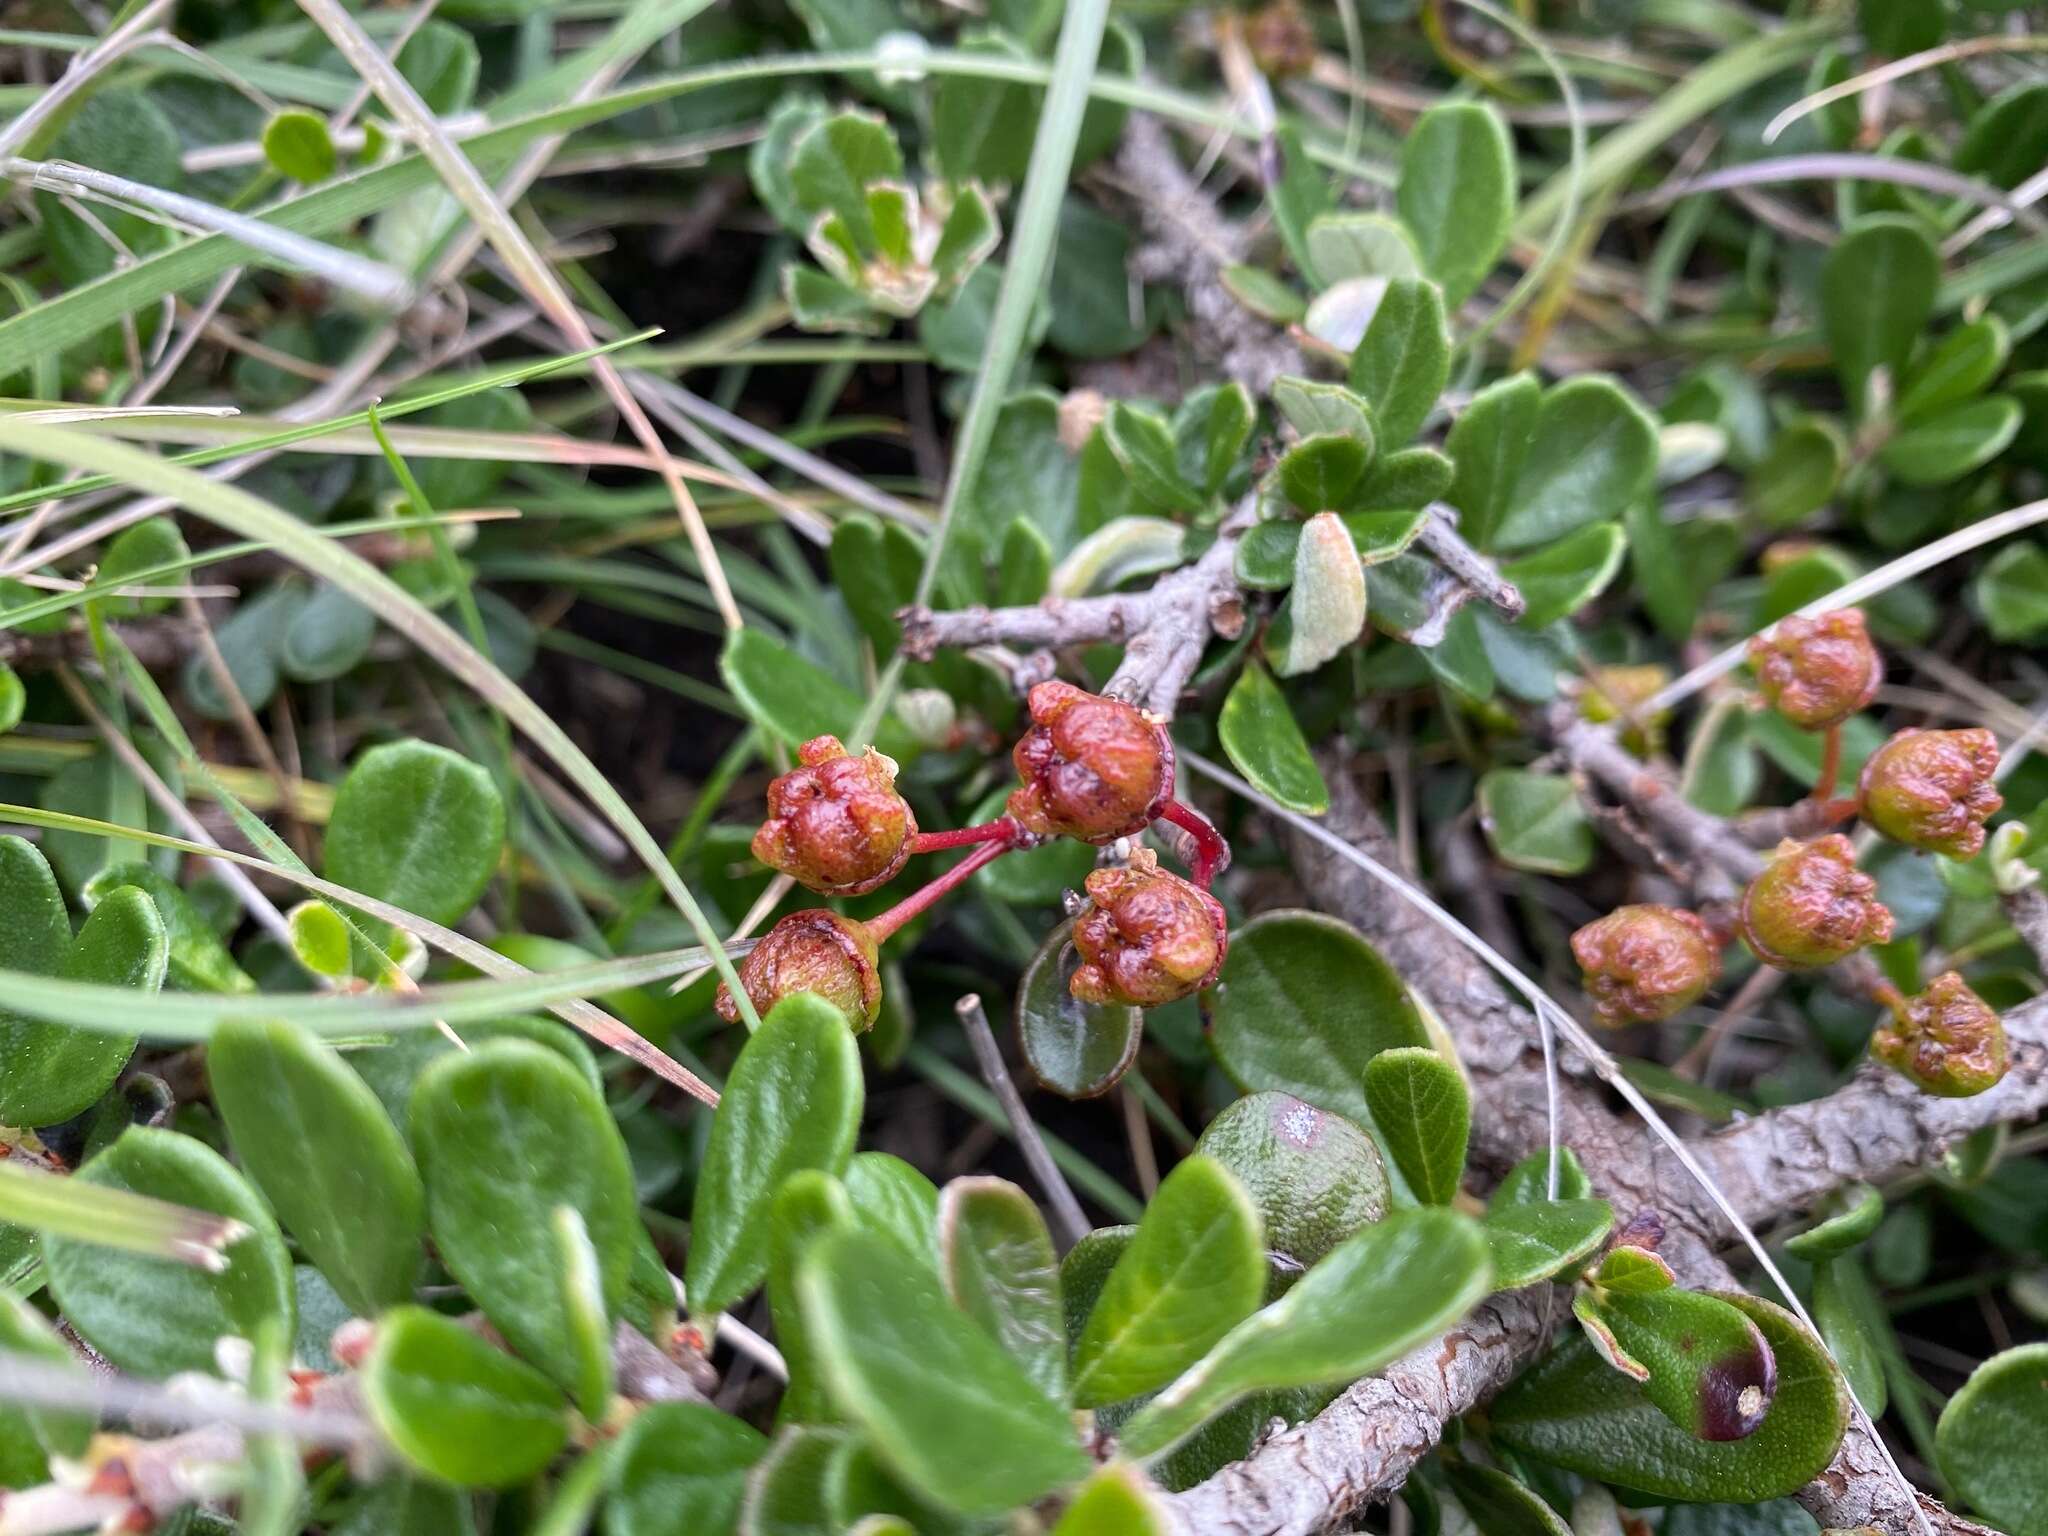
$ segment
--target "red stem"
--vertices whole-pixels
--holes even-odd
[[[1839,776],[1843,743],[1842,727],[1839,723],[1827,728],[1824,736],[1822,760],[1811,796],[1815,801],[1827,801],[1833,796]]]
[[[868,920],[865,925],[877,944],[883,942],[968,879],[979,870],[1011,850],[1014,845],[1007,838],[1002,841],[985,841],[966,857],[878,917]]]
[[[1020,829],[1014,819],[1007,815],[987,823],[941,832],[919,832],[911,839],[910,850],[913,855],[982,843],[1000,841],[1014,844]]]
[[[1159,817],[1182,829],[1194,839],[1196,849],[1192,869],[1194,883],[1207,891],[1210,887],[1216,874],[1227,865],[1229,854],[1228,844],[1210,821],[1199,812],[1176,799],[1170,799],[1160,811]]]

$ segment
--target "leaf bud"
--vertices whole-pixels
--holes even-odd
[[[783,998],[800,992],[813,992],[841,1010],[855,1033],[871,1028],[879,1012],[882,994],[877,944],[865,925],[824,909],[805,909],[782,918],[740,962],[738,978],[757,1013],[764,1014]],[[740,1013],[727,987],[721,984],[715,1002],[718,1013],[729,1022],[737,1022]]]
[[[1740,933],[1763,962],[1788,971],[1830,965],[1868,944],[1889,942],[1893,932],[1893,915],[1876,898],[1876,881],[1856,868],[1854,846],[1841,834],[1830,834],[1808,842],[1785,841],[1744,892],[1739,913]]]
[[[1086,1003],[1153,1007],[1179,1000],[1213,983],[1227,953],[1227,920],[1223,908],[1213,897],[1190,882],[1160,868],[1153,852],[1140,848],[1125,866],[1096,869],[1085,882],[1089,900],[1076,919],[1072,938],[1084,961],[1070,980],[1071,995]]]
[[[1129,703],[1093,694],[1057,679],[1035,685],[1026,698],[1032,724],[1013,749],[1013,762],[1024,783],[1008,797],[1008,812],[1027,830],[1041,836],[1063,835],[1098,845],[1140,832],[1157,816],[1175,786],[1171,742],[1160,724]]]
[[[1807,619],[1795,615],[1780,622],[1772,633],[1749,641],[1748,657],[1765,700],[1787,720],[1807,731],[1836,727],[1870,703],[1882,679],[1882,660],[1868,635],[1864,616],[1859,610],[1843,607]]]
[[[1926,730],[1909,728],[1892,736],[1866,762],[1860,780],[1861,816],[1886,837],[1915,848],[1965,860],[1978,852],[1986,841],[1985,823],[2004,803],[1994,781],[2000,755],[1995,737],[1988,729]]]
[[[1967,1097],[1987,1091],[2002,1079],[2010,1065],[2007,1039],[2000,1016],[1953,970],[1936,977],[1920,994],[1893,1003],[1892,1022],[1879,1028],[1871,1040],[1872,1053],[1928,1093],[1942,1097]]]
[[[870,892],[893,878],[907,860],[917,828],[911,808],[895,788],[896,763],[871,747],[856,758],[832,735],[808,740],[798,751],[800,766],[772,781],[767,793],[768,816],[751,842],[755,858],[822,895],[849,896]]]
[[[1719,975],[1721,957],[1705,923],[1696,914],[1660,904],[1626,905],[1575,931],[1570,944],[1583,972],[1585,989],[1594,1000],[1596,1021],[1608,1027],[1667,1019],[1696,1002]]]

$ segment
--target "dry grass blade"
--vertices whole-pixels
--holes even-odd
[[[42,1172],[11,1159],[0,1162],[0,1215],[13,1225],[32,1231],[167,1260],[217,1273],[227,1268],[224,1250],[250,1232],[248,1226],[236,1219],[113,1188]]]
[[[1791,125],[1837,101],[1852,97],[1875,86],[1889,83],[1940,65],[1990,53],[2048,51],[2048,37],[2025,35],[1981,37],[1959,40],[1895,60],[1808,95],[1779,112],[1763,130],[1762,143],[1771,144]]]

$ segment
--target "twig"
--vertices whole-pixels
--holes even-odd
[[[1091,1230],[1091,1226],[1066,1180],[1055,1163],[1008,1072],[979,996],[971,993],[959,998],[955,1010],[982,1074],[1000,1104],[1016,1142],[1051,1207],[1066,1247],[1071,1247]]]

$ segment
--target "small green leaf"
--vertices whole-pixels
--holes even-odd
[[[310,111],[292,109],[275,113],[264,127],[261,140],[264,157],[279,174],[306,185],[312,185],[333,175],[337,165],[337,155],[324,118]]]
[[[686,1282],[692,1312],[706,1318],[726,1309],[760,1284],[768,1268],[767,1210],[784,1179],[802,1168],[838,1173],[848,1165],[865,1100],[858,1049],[838,1010],[806,992],[778,1002],[740,1052],[714,1119],[695,1196]]]
[[[1365,1126],[1372,1122],[1363,1087],[1366,1062],[1386,1048],[1430,1044],[1412,999],[1385,960],[1349,925],[1319,914],[1282,910],[1260,914],[1235,932],[1213,1003],[1212,1043],[1226,1072],[1245,1089],[1282,1091]]]
[[[2018,1536],[2039,1536],[2048,1530],[2048,1420],[2044,1420],[2040,1406],[2048,1394],[2048,1344],[2029,1344],[2006,1350],[1980,1364],[1943,1410],[1936,1429],[1936,1448],[1943,1473],[1971,1506]]]
[[[164,925],[169,946],[167,980],[184,990],[241,993],[255,991],[255,982],[237,966],[218,933],[184,889],[146,863],[132,862],[107,867],[94,876],[80,891],[81,904],[90,911],[121,886],[135,886],[148,895]]]
[[[609,1493],[604,1512],[605,1536],[730,1536],[737,1522],[748,1474],[768,1450],[767,1438],[742,1420],[702,1403],[666,1402],[641,1407],[618,1437],[609,1470]]]
[[[117,584],[130,575],[187,559],[191,553],[174,520],[157,516],[127,528],[112,540],[99,566],[97,581],[110,585]],[[110,618],[131,618],[144,613],[161,611],[172,601],[169,597],[116,596],[101,600],[103,612]],[[137,585],[163,586],[167,583],[160,578]]]
[[[1483,1224],[1495,1271],[1495,1284],[1504,1291],[1566,1274],[1592,1255],[1612,1227],[1612,1208],[1603,1200],[1578,1198],[1497,1205],[1489,1209]]]
[[[442,1261],[513,1348],[559,1383],[576,1384],[583,1370],[578,1324],[565,1307],[556,1249],[554,1211],[564,1205],[578,1212],[596,1252],[607,1313],[615,1314],[624,1296],[638,1216],[626,1147],[600,1094],[558,1053],[524,1040],[499,1039],[439,1058],[421,1073],[412,1097],[409,1132],[426,1190],[428,1223]]]
[[[799,655],[755,625],[733,632],[720,655],[720,674],[751,720],[790,746],[798,746],[818,735],[851,736],[867,701],[815,663]],[[908,740],[893,716],[887,716],[874,744],[893,757],[908,757]]]
[[[1182,476],[1177,448],[1170,425],[1156,413],[1123,400],[1113,404],[1101,427],[1106,444],[1140,497],[1158,511],[1168,514],[1194,511],[1203,503],[1203,495]]]
[[[1417,121],[1404,143],[1396,198],[1401,218],[1414,235],[1425,272],[1441,283],[1447,305],[1455,310],[1478,288],[1506,245],[1514,212],[1516,175],[1513,146],[1504,122],[1492,107],[1469,101],[1434,106]]]
[[[244,701],[253,710],[263,709],[275,694],[279,681],[278,653],[290,621],[305,596],[302,584],[285,580],[241,604],[216,628],[215,639],[221,661]],[[197,712],[207,719],[226,722],[235,718],[235,706],[223,691],[211,658],[203,652],[194,650],[181,673],[181,687]]]
[[[866,1229],[883,1233],[936,1272],[939,1261],[938,1234],[939,1190],[926,1175],[900,1157],[876,1151],[856,1152],[840,1175],[857,1220]]]
[[[1572,1536],[1573,1527],[1561,1518],[1539,1494],[1520,1481],[1499,1470],[1460,1460],[1449,1460],[1443,1469],[1451,1491],[1482,1536]]]
[[[855,1441],[844,1429],[794,1425],[783,1427],[747,1478],[738,1523],[738,1536],[840,1536],[832,1508],[834,1485],[842,1475]]]
[[[1330,177],[1310,159],[1294,125],[1284,122],[1274,130],[1272,142],[1280,173],[1277,178],[1263,177],[1268,205],[1287,252],[1302,277],[1315,289],[1327,285],[1315,266],[1307,235],[1314,221],[1330,209],[1332,201]]]
[[[1412,236],[1399,221],[1384,214],[1365,212],[1338,212],[1319,215],[1306,229],[1307,251],[1321,283],[1325,286],[1356,278],[1416,279],[1421,273],[1421,259]]]
[[[269,1324],[291,1325],[296,1303],[289,1258],[276,1224],[260,1197],[220,1155],[196,1139],[165,1130],[133,1125],[109,1147],[85,1161],[75,1179],[231,1217],[251,1230],[225,1250],[225,1266],[219,1272],[54,1236],[44,1240],[44,1262],[49,1285],[68,1324],[119,1368],[157,1380],[182,1371],[215,1372],[217,1340],[227,1336],[253,1340]]]
[[[1133,1466],[1114,1462],[1098,1470],[1078,1491],[1053,1528],[1052,1536],[1168,1536],[1177,1526],[1148,1480]]]
[[[547,1378],[452,1319],[407,1304],[380,1318],[373,1350],[358,1377],[365,1406],[380,1432],[410,1465],[430,1477],[462,1487],[510,1487],[539,1473],[568,1442],[568,1412],[560,1392]]]
[[[1820,285],[1822,323],[1841,383],[1859,417],[1870,413],[1870,376],[1880,368],[1887,369],[1895,390],[1909,356],[1933,309],[1941,262],[1933,244],[1919,222],[1904,215],[1880,213],[1858,220],[1834,243],[1822,267]]]
[[[1519,589],[1527,607],[1519,623],[1526,628],[1539,628],[1569,616],[1603,592],[1619,571],[1626,546],[1620,525],[1605,521],[1567,535],[1530,556],[1503,566],[1502,575]]]
[[[1391,282],[1349,363],[1349,383],[1372,405],[1383,447],[1401,446],[1414,437],[1435,406],[1450,373],[1450,339],[1441,289],[1420,277],[1404,277]]]
[[[1777,1362],[1777,1393],[1761,1427],[1741,1441],[1712,1442],[1681,1428],[1652,1405],[1642,1388],[1611,1369],[1585,1339],[1571,1340],[1536,1365],[1495,1401],[1491,1414],[1494,1433],[1503,1444],[1573,1471],[1656,1496],[1699,1501],[1752,1503],[1795,1493],[1828,1465],[1848,1423],[1850,1407],[1847,1389],[1814,1338],[1788,1312],[1758,1298],[1732,1294],[1724,1298],[1757,1325]]]
[[[1303,439],[1326,434],[1355,437],[1363,443],[1373,443],[1375,436],[1371,409],[1364,397],[1343,385],[1285,375],[1274,382],[1269,395],[1275,408]]]
[[[1490,1273],[1486,1247],[1477,1222],[1447,1209],[1427,1208],[1399,1212],[1353,1236],[1315,1265],[1285,1296],[1241,1323],[1195,1366],[1158,1395],[1125,1426],[1122,1443],[1127,1454],[1148,1458],[1168,1449],[1204,1422],[1252,1392],[1351,1380],[1373,1372],[1453,1324],[1486,1294]]]
[[[1994,638],[2002,642],[2026,640],[2048,629],[2048,550],[2035,541],[2010,544],[1987,561],[1971,587],[1976,604]]]
[[[1888,1404],[1888,1389],[1878,1338],[1891,1327],[1890,1320],[1861,1263],[1850,1256],[1824,1260],[1816,1266],[1809,1308],[1817,1330],[1833,1354],[1854,1396],[1874,1420],[1882,1417]]]
[[[940,1193],[938,1243],[941,1271],[952,1302],[989,1333],[1049,1398],[1065,1397],[1067,1352],[1058,1261],[1043,1219],[1031,1198],[1015,1185],[996,1177],[953,1179]]]
[[[1912,486],[1945,485],[1992,461],[2014,440],[2023,418],[2018,401],[2007,395],[1994,395],[1950,406],[1906,426],[1879,449],[1879,461],[1900,483]]]
[[[1383,1218],[1390,1205],[1386,1166],[1372,1137],[1348,1120],[1281,1092],[1251,1093],[1225,1109],[1203,1131],[1195,1149],[1223,1165],[1243,1187],[1259,1215],[1267,1247],[1306,1269],[1360,1229]]]
[[[1378,1054],[1366,1065],[1365,1092],[1375,1124],[1412,1191],[1424,1204],[1447,1205],[1456,1197],[1463,1174],[1470,1123],[1470,1097],[1460,1070],[1431,1048],[1397,1047]]]
[[[837,1408],[864,1430],[876,1454],[912,1488],[945,1507],[967,1514],[1001,1514],[1085,1475],[1090,1465],[1064,1409],[1040,1392],[1003,1348],[947,1301],[932,1270],[880,1234],[854,1229],[822,1233],[799,1259],[796,1282],[807,1329]]]
[[[338,588],[323,583],[295,610],[284,630],[276,659],[286,676],[301,682],[322,682],[344,677],[366,658],[376,633],[376,619],[370,611]]]
[[[290,950],[300,964],[315,975],[339,979],[350,975],[353,959],[353,940],[347,923],[332,906],[321,900],[310,900],[295,905],[286,916]]]
[[[1305,438],[1282,454],[1277,467],[1278,485],[1288,501],[1305,513],[1344,508],[1370,462],[1373,444],[1369,434],[1362,439],[1353,432],[1340,433],[1324,432]]]
[[[1623,1242],[1608,1251],[1589,1279],[1605,1293],[1616,1295],[1649,1295],[1671,1290],[1676,1286],[1675,1275],[1667,1262],[1650,1250],[1629,1242]]]
[[[423,1187],[404,1141],[372,1091],[327,1044],[294,1023],[224,1020],[208,1042],[207,1062],[214,1098],[242,1166],[277,1212],[282,1223],[355,1314],[367,1317],[410,1298],[421,1267],[425,1222]]]
[[[1106,1280],[1074,1350],[1072,1394],[1077,1406],[1092,1407],[1122,1401],[1172,1380],[1260,1305],[1266,1285],[1264,1242],[1257,1213],[1244,1189],[1222,1165],[1204,1155],[1186,1158],[1163,1180],[1130,1242]]]
[[[1259,267],[1243,264],[1232,264],[1221,269],[1217,277],[1221,286],[1250,313],[1278,327],[1300,323],[1306,317],[1307,301],[1284,281]]]
[[[910,533],[895,522],[885,524],[867,513],[854,513],[835,522],[828,560],[832,581],[879,657],[893,654],[902,635],[894,613],[912,600],[924,553]]]
[[[1461,512],[1460,529],[1466,539],[1481,548],[1490,547],[1506,516],[1529,451],[1544,393],[1534,375],[1519,373],[1481,389],[1451,425],[1444,448],[1456,468],[1448,498]]]
[[[1042,1086],[1071,1100],[1098,1097],[1116,1084],[1135,1059],[1143,1033],[1144,1011],[1133,1007],[1088,1004],[1072,997],[1068,983],[1081,961],[1071,942],[1071,921],[1052,929],[1026,969],[1017,990],[1016,1023],[1025,1061]]]
[[[1786,1241],[1786,1252],[1805,1261],[1817,1263],[1849,1252],[1863,1243],[1875,1232],[1883,1217],[1885,1205],[1882,1195],[1870,1185],[1848,1186],[1831,1199],[1834,1213]]]
[[[796,205],[812,216],[830,212],[843,220],[863,255],[872,254],[877,245],[869,214],[866,191],[872,182],[904,180],[903,160],[893,132],[882,119],[847,110],[814,125],[796,141],[790,162],[790,186]]]
[[[1263,645],[1277,675],[1296,676],[1311,672],[1336,657],[1359,638],[1367,618],[1368,597],[1363,564],[1343,519],[1333,512],[1318,512],[1302,525],[1289,598],[1279,618],[1268,630]]]
[[[483,768],[446,749],[420,740],[384,743],[362,754],[337,792],[327,831],[324,872],[331,880],[445,925],[456,923],[475,905],[499,865],[506,835],[505,808],[495,783]]]
[[[0,661],[0,735],[5,735],[18,727],[25,711],[27,694],[25,686],[12,667]]]
[[[1548,543],[1591,523],[1618,518],[1650,488],[1657,464],[1658,440],[1655,422],[1629,392],[1609,377],[1582,374],[1545,392],[1512,488],[1499,520],[1486,537],[1490,547],[1515,550]],[[1467,537],[1479,544],[1483,535],[1468,528]]]
[[[1455,471],[1451,460],[1434,448],[1413,447],[1380,456],[1355,496],[1358,510],[1347,515],[1347,521],[1362,516],[1391,513],[1420,517],[1419,509],[1445,497],[1452,489]]]
[[[1776,1363],[1762,1334],[1749,1318],[1716,1295],[1669,1286],[1650,1291],[1624,1291],[1607,1288],[1596,1276],[1597,1291],[1585,1297],[1621,1351],[1644,1368],[1643,1393],[1675,1426],[1706,1441],[1725,1442],[1743,1439],[1762,1423],[1775,1391]]]
[[[1540,873],[1571,875],[1582,873],[1591,865],[1595,838],[1576,790],[1567,776],[1516,769],[1495,769],[1481,777],[1478,792],[1480,824],[1497,856],[1512,867]]]
[[[1188,530],[1182,525],[1157,516],[1127,516],[1113,519],[1077,542],[1050,575],[1049,590],[1056,597],[1075,597],[1111,590],[1126,580],[1175,568],[1184,562]]]
[[[1990,313],[1956,326],[1905,373],[1894,413],[1901,422],[1910,422],[1978,396],[2004,369],[2013,343],[2007,323],[1995,313]]]
[[[2020,81],[2008,87],[1975,113],[1954,153],[1954,169],[1966,174],[1979,175],[2006,189],[2014,188],[2038,171],[2048,156],[2048,85],[2036,79]]]
[[[1328,788],[1282,691],[1255,657],[1248,660],[1225,700],[1218,721],[1218,736],[1229,760],[1253,786],[1283,806],[1310,816],[1328,811]]]
[[[775,1194],[767,1214],[770,1263],[765,1286],[779,1344],[789,1369],[789,1381],[777,1409],[777,1424],[822,1422],[833,1418],[814,1356],[807,1339],[795,1289],[796,1266],[801,1253],[816,1236],[835,1227],[853,1227],[858,1218],[842,1182],[824,1170],[805,1169],[787,1177]]]
[[[1545,1203],[1550,1200],[1549,1183],[1551,1162],[1554,1154],[1557,1171],[1556,1199],[1579,1200],[1592,1196],[1591,1185],[1576,1155],[1569,1147],[1559,1146],[1553,1151],[1539,1151],[1514,1166],[1495,1190],[1488,1208],[1502,1210],[1511,1205]]]
[[[1241,584],[1254,590],[1269,591],[1285,590],[1294,580],[1295,557],[1301,537],[1302,523],[1290,517],[1257,522],[1240,536],[1234,554],[1234,570]]]
[[[1182,472],[1210,498],[1219,495],[1240,459],[1256,420],[1256,410],[1248,390],[1239,382],[1202,386],[1184,399],[1174,412],[1173,427]]]

